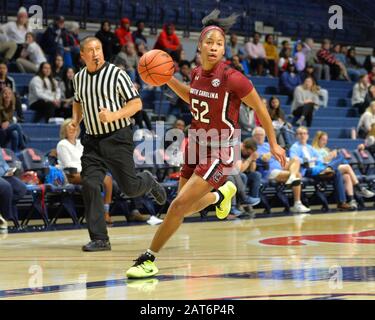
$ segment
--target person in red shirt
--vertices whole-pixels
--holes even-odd
[[[237,167],[238,159],[234,159],[234,148],[240,146],[239,133],[239,113],[241,102],[252,107],[257,114],[267,134],[272,154],[284,167],[286,162],[285,151],[277,144],[272,122],[266,107],[249,79],[240,72],[232,68],[222,61],[225,53],[225,33],[235,22],[238,15],[234,14],[226,18],[218,18],[220,11],[216,9],[202,20],[204,27],[201,33],[198,45],[202,60],[202,64],[191,71],[191,83],[187,85],[173,77],[166,84],[182,99],[190,105],[193,118],[189,132],[188,142],[185,148],[185,161],[181,171],[181,177],[179,181],[178,194],[169,207],[165,218],[156,233],[148,250],[139,256],[134,265],[126,272],[127,278],[143,278],[153,276],[159,272],[155,264],[155,256],[182,224],[184,218],[211,205],[215,205],[217,218],[222,219],[227,217],[231,208],[231,200],[236,192],[236,186],[225,178]]]
[[[182,49],[182,47],[180,41],[178,37],[175,33],[175,28],[174,24],[170,23],[164,25],[162,30],[155,44],[154,49],[157,49],[162,50],[168,52],[175,61],[179,62],[180,58],[180,53]]]
[[[127,18],[122,18],[121,21],[121,26],[115,30],[115,34],[119,41],[121,47],[125,45],[130,42],[133,42],[132,34],[130,30],[130,25],[131,23],[129,19]]]

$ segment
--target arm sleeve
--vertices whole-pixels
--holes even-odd
[[[240,72],[236,70],[232,69],[228,72],[227,77],[227,86],[229,90],[235,94],[241,99],[249,94],[253,89],[254,88],[252,82],[245,76]]]
[[[139,98],[139,95],[137,90],[129,77],[125,71],[121,70],[118,77],[117,87],[117,91],[120,95],[123,100],[124,98],[125,102],[127,102],[133,99],[138,98]]]

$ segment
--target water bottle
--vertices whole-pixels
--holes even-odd
[[[357,139],[357,134],[356,129],[352,127],[351,130],[351,139],[353,140]]]

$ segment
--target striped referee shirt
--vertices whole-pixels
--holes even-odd
[[[102,123],[99,118],[100,107],[106,108],[113,112],[120,110],[127,102],[135,98],[139,98],[139,95],[127,73],[114,65],[106,62],[102,67],[94,72],[89,72],[86,67],[80,70],[74,77],[73,83],[74,91],[74,100],[81,105],[86,132],[88,135],[98,136],[108,134],[130,125],[130,118],[125,118],[109,123]]]

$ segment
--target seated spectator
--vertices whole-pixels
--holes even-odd
[[[375,85],[373,85],[371,84],[368,88],[368,89],[363,105],[363,110],[364,110],[370,106],[371,102],[375,100]]]
[[[180,51],[182,50],[182,46],[178,37],[175,32],[175,28],[174,24],[170,23],[166,24],[164,24],[163,29],[158,37],[154,46],[154,49],[159,49],[165,51],[170,54],[173,60],[179,62]]]
[[[237,56],[239,55],[235,55],[231,58],[231,62],[230,66],[240,72],[244,74],[245,74],[244,68],[240,61],[239,57]]]
[[[80,28],[78,22],[74,21],[69,23],[67,27],[68,35],[67,33],[66,46],[64,56],[64,68],[73,67],[80,69],[78,68],[81,66],[80,55],[80,45],[79,32]]]
[[[56,110],[56,114],[55,115],[59,117],[63,117],[64,119],[71,118],[72,116],[72,109],[74,98],[74,92],[73,83],[74,73],[75,75],[73,68],[67,68],[63,76],[63,78],[59,85],[61,94],[61,104],[60,108]]]
[[[11,88],[15,96],[16,100],[16,104],[17,122],[21,122],[20,123],[24,122],[24,118],[21,101],[20,96],[17,94],[16,89],[16,84],[13,78],[8,75],[8,70],[7,66],[4,62],[0,62],[0,92],[2,91],[4,87],[8,87]]]
[[[137,30],[133,31],[132,36],[133,42],[134,42],[136,46],[138,46],[142,43],[147,49],[147,40],[143,33],[145,28],[145,24],[144,21],[140,20],[136,22],[136,24]]]
[[[69,49],[68,46],[69,34],[65,27],[65,20],[63,16],[58,16],[53,23],[49,25],[43,34],[42,38],[40,43],[45,54],[48,55],[48,60],[51,64],[54,60],[56,55],[61,55],[63,58],[66,51],[67,53]]]
[[[23,132],[21,126],[17,123],[14,122],[13,118],[15,110],[16,100],[14,95],[12,91],[9,87],[5,87],[0,94],[0,141],[1,147],[6,147],[9,140],[11,143],[11,148],[15,153],[26,148],[26,144]]]
[[[239,60],[241,61],[245,58],[245,54],[243,49],[238,43],[238,38],[237,34],[231,32],[229,42],[226,46],[225,49],[225,57],[227,60],[231,60],[233,57],[234,56],[238,56]]]
[[[294,96],[291,108],[291,112],[295,118],[296,124],[301,125],[305,120],[308,128],[312,123],[314,110],[318,109],[320,104],[318,89],[312,77],[307,77],[302,84],[295,89]]]
[[[17,218],[17,212],[16,205],[19,200],[23,198],[27,191],[26,186],[23,182],[13,175],[14,171],[10,170],[9,166],[4,159],[1,148],[0,149],[0,229],[5,230],[9,227],[6,220],[13,220]]]
[[[346,56],[345,54],[341,52],[341,48],[342,48],[340,44],[335,44],[333,47],[332,52],[334,56],[337,60],[343,64],[346,64]]]
[[[371,126],[371,128],[367,135],[365,140],[364,143],[359,145],[358,148],[359,151],[366,149],[370,151],[373,155],[375,152],[375,124],[374,122]]]
[[[284,183],[288,186],[292,186],[294,199],[294,205],[291,209],[292,212],[297,213],[306,213],[312,211],[301,203],[301,185],[300,162],[298,157],[292,158],[287,162],[285,170],[281,165],[274,157],[271,153],[269,143],[265,142],[266,135],[264,129],[260,127],[256,127],[253,132],[253,137],[257,144],[257,151],[259,155],[259,158],[257,162],[258,169],[262,174],[263,178],[281,183]]]
[[[66,119],[60,129],[60,139],[61,139],[57,145],[57,155],[59,166],[66,172],[69,183],[80,185],[82,181],[80,174],[82,170],[81,159],[83,152],[83,147],[78,137],[80,132],[69,126],[71,119]],[[104,179],[103,184],[105,193],[104,198],[104,203],[105,219],[108,224],[112,224],[109,212],[110,205],[112,201],[112,183],[113,183],[111,175],[107,174]]]
[[[30,109],[36,112],[34,117],[33,122],[38,122],[44,118],[46,123],[48,123],[49,118],[54,117],[56,110],[60,105],[61,101],[60,102],[61,94],[60,89],[56,80],[53,78],[50,63],[45,62],[40,65],[37,75],[33,77],[29,84],[29,97]]]
[[[247,195],[246,191],[246,187],[248,183],[248,178],[247,174],[250,174],[257,180],[252,182],[252,187],[251,194],[258,194],[261,182],[261,176],[256,170],[256,161],[258,157],[257,151],[257,146],[253,138],[247,138],[240,144],[241,160],[236,161],[234,173],[228,176],[228,180],[234,183],[237,188],[237,193],[232,199],[232,203],[230,213],[227,219],[243,218],[245,212],[240,209],[240,205],[244,206],[250,214],[252,207],[260,203],[260,198]]]
[[[131,22],[130,21],[128,18],[122,18],[120,23],[120,27],[119,27],[115,30],[115,34],[119,42],[120,46],[121,47],[122,47],[129,43],[133,43],[132,35],[130,29]]]
[[[144,43],[142,42],[136,45],[136,50],[139,58],[141,57],[148,51]]]
[[[286,51],[290,50],[291,53],[291,49],[289,41],[285,40],[284,41],[283,40],[281,44],[282,46],[282,47],[280,51],[279,56],[281,58],[286,58]]]
[[[315,49],[314,48],[314,42],[312,38],[306,38],[304,43],[303,44],[303,48],[302,52],[304,53],[305,57],[306,65],[308,65],[313,66],[314,70],[314,78],[318,81],[322,79],[322,78],[329,79],[330,77],[330,70],[329,65],[319,63],[317,57],[317,53]]]
[[[362,197],[367,198],[371,198],[375,196],[375,193],[365,188],[360,186],[358,179],[352,168],[343,157],[338,154],[338,150],[331,150],[327,148],[328,140],[328,134],[323,131],[318,131],[315,136],[313,140],[312,145],[319,153],[322,157],[325,164],[326,164],[332,168],[337,168],[341,173],[343,177],[347,197],[349,204],[353,209],[357,209],[358,205],[354,198],[354,191]]]
[[[358,110],[359,114],[361,114],[365,111],[364,105],[365,99],[370,85],[368,80],[368,76],[364,75],[362,75],[354,86],[353,88],[351,101],[352,105],[352,107]]]
[[[348,75],[345,65],[337,60],[334,55],[330,52],[330,48],[331,44],[330,40],[326,39],[324,39],[322,43],[322,47],[321,48],[318,52],[317,54],[318,62],[323,65],[328,65],[330,69],[330,73],[325,74],[325,80],[330,80],[331,78],[331,74],[333,80],[337,80],[339,77],[341,73],[345,79],[349,81],[351,81],[349,76]]]
[[[368,75],[368,80],[371,85],[375,85],[375,66],[374,66],[371,71]]]
[[[293,97],[293,96],[295,88],[301,84],[301,79],[300,75],[295,72],[295,65],[293,64],[288,64],[287,70],[284,72],[282,74],[279,81],[279,87],[280,93],[284,95],[288,95],[290,101]]]
[[[0,57],[3,62],[7,64],[14,56],[17,50],[17,45],[15,41],[8,40],[8,38],[0,26]]]
[[[36,73],[38,70],[41,63],[47,61],[44,54],[42,50],[38,44],[35,40],[35,37],[33,33],[27,33],[24,46],[19,58],[15,61],[20,72],[25,73]]]
[[[274,39],[273,35],[269,34],[265,37],[264,49],[266,54],[266,67],[269,71],[272,76],[278,76],[278,65],[279,57],[277,49],[277,47],[274,43]]]
[[[242,141],[252,136],[252,132],[256,125],[255,123],[254,110],[246,105],[242,103],[241,104],[240,108],[239,121],[241,132],[241,139]]]
[[[303,83],[304,81],[307,77],[312,77],[314,81],[317,86],[317,88],[320,100],[320,106],[323,106],[325,109],[328,105],[329,95],[328,90],[323,88],[319,86],[315,77],[315,71],[313,66],[311,65],[307,65],[304,71],[301,75],[301,76]]]
[[[266,62],[266,53],[264,47],[260,42],[260,33],[256,32],[255,32],[253,36],[253,42],[249,42],[245,44],[245,53],[250,63],[251,74],[255,74],[261,76],[264,72],[264,66]]]
[[[366,56],[363,67],[368,71],[366,72],[371,72],[371,69],[372,71],[374,66],[375,68],[375,49],[374,47],[372,54],[367,56]]]
[[[52,67],[52,73],[54,78],[59,82],[61,82],[66,71],[64,65],[64,60],[63,56],[58,54],[55,58]]]
[[[138,64],[139,59],[136,51],[134,43],[131,42],[122,47],[121,51],[118,53],[113,62],[115,65],[120,64],[124,65],[125,66],[125,70],[133,82],[135,81],[136,77],[136,72]]]
[[[200,53],[198,52],[196,52],[196,54],[191,62],[191,69],[193,69],[201,65],[202,62]]]
[[[375,123],[375,101],[371,101],[370,105],[362,115],[359,120],[359,122],[357,126],[357,129],[358,137],[361,138],[365,139],[370,130],[373,123]]]
[[[302,52],[303,46],[304,45],[300,42],[298,42],[296,46],[296,52],[294,56],[294,61],[296,68],[297,72],[301,73],[302,72],[303,72],[306,66],[306,59],[304,53]]]
[[[344,187],[343,178],[341,172],[337,169],[331,168],[324,164],[324,161],[321,155],[310,145],[307,142],[309,138],[308,129],[302,126],[296,130],[296,136],[298,141],[293,144],[290,150],[290,158],[294,158],[297,157],[302,165],[301,168],[301,172],[302,176],[309,177],[323,177],[334,173],[334,183],[335,191],[338,201],[337,209],[341,210],[347,210],[351,209],[350,205],[346,202],[347,200]]]
[[[18,58],[20,53],[22,49],[22,46],[25,41],[26,33],[33,31],[29,24],[29,20],[27,11],[25,7],[20,7],[18,11],[16,21],[10,21],[3,25],[1,29],[6,36],[8,41],[15,42],[17,45],[17,50],[13,57],[14,58]]]
[[[363,75],[367,74],[367,70],[362,67],[358,62],[356,58],[356,53],[354,48],[350,48],[347,53],[345,67],[346,65],[347,72],[352,81],[357,81],[361,75]]]
[[[287,48],[284,53],[282,57],[280,57],[278,66],[279,68],[280,73],[287,71],[288,67],[290,64],[294,64],[293,58],[291,57],[292,53],[291,48]]]
[[[105,60],[109,62],[111,62],[114,55],[118,53],[120,49],[120,47],[119,42],[117,37],[111,30],[111,24],[109,20],[106,20],[101,23],[101,28],[95,35],[95,37],[99,39],[101,41]]]

